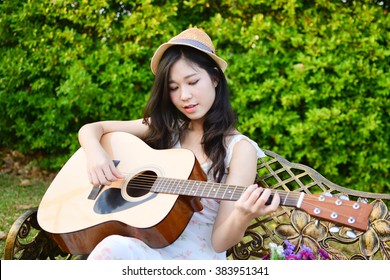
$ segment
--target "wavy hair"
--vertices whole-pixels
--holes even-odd
[[[171,101],[169,90],[169,82],[170,69],[179,59],[183,58],[203,69],[207,72],[212,80],[217,80],[216,95],[214,102],[210,109],[206,114],[203,126],[204,132],[202,140],[202,147],[207,157],[211,160],[212,164],[208,172],[212,172],[215,181],[220,182],[225,174],[225,164],[224,160],[226,156],[225,137],[234,130],[237,118],[232,109],[229,98],[229,90],[227,84],[226,77],[215,61],[206,54],[194,48],[186,46],[177,45],[169,48],[164,54],[159,64],[152,89],[150,98],[144,110],[144,121],[149,127],[149,133],[144,140],[152,147],[156,149],[163,149],[172,148],[179,140],[184,130],[188,128],[190,120],[175,107]]]

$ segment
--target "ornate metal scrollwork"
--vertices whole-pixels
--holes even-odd
[[[331,259],[345,259],[356,260],[381,259],[390,260],[390,214],[386,203],[390,202],[390,195],[355,191],[342,187],[331,182],[309,167],[299,164],[291,163],[273,152],[265,151],[269,159],[262,159],[258,168],[259,179],[262,186],[287,191],[301,191],[307,193],[314,193],[319,191],[328,192],[339,197],[346,197],[351,196],[358,200],[364,200],[374,206],[369,219],[368,231],[362,232],[356,231],[347,227],[339,226],[332,223],[315,219],[306,213],[289,207],[281,206],[276,212],[269,216],[256,218],[248,228],[242,241],[227,252],[228,259],[262,259],[268,255],[270,242],[281,244],[286,239],[295,245],[297,251],[304,245],[310,247],[314,253],[320,249],[325,250],[329,255]],[[6,241],[4,259],[69,259],[74,257],[63,252],[54,241],[50,238],[49,234],[42,230],[37,222],[37,207],[27,211],[18,218],[11,227]]]
[[[28,210],[19,217],[13,224],[7,236],[5,247],[4,259],[9,260],[23,260],[46,259],[54,259],[58,258],[65,259],[71,258],[72,256],[62,252],[61,250],[45,231],[41,229],[37,221],[37,208],[33,208]]]
[[[267,254],[268,252],[263,250],[264,246],[264,239],[262,235],[257,232],[251,230],[247,230],[245,234],[246,238],[239,245],[232,248],[231,249],[231,254],[235,256],[235,259],[245,260],[255,256],[257,257],[261,257]]]
[[[379,259],[390,260],[390,214],[385,201],[390,202],[390,195],[356,191],[339,186],[329,181],[316,171],[302,164],[291,163],[277,154],[270,151],[265,151],[267,158],[261,159],[258,168],[258,181],[265,187],[287,191],[300,191],[310,194],[320,191],[326,193],[330,193],[341,198],[354,197],[354,200],[363,201],[373,204],[373,209],[369,218],[369,223],[367,231],[361,232],[347,227],[341,226],[325,221],[320,221],[301,211],[296,209],[282,206],[268,218],[260,217],[256,219],[242,241],[228,251],[228,257],[234,259],[251,259],[262,258],[269,250],[269,242],[283,245],[283,240],[288,240],[295,245],[297,251],[301,249],[303,245],[310,247],[312,251],[316,252],[320,249],[326,251],[331,259],[360,260]],[[247,239],[251,239],[258,245],[254,250],[248,243]],[[257,243],[256,240],[262,240]]]

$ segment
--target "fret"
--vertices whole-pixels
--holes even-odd
[[[168,193],[172,193],[173,195],[172,189],[172,185],[171,180],[173,179],[169,178],[166,178],[165,183],[163,187],[163,192]]]
[[[235,200],[233,198],[235,194],[235,192],[237,188],[237,186],[228,186],[230,187],[234,187],[234,188],[231,192],[230,200]]]
[[[216,195],[216,198],[223,199],[224,195],[224,194],[226,191],[226,185],[224,184],[220,184],[219,183],[218,188]]]
[[[190,183],[190,181],[189,180],[185,180],[183,183],[182,193],[186,195],[191,195],[191,191],[189,187]]]
[[[204,197],[203,192],[204,194],[205,189],[206,189],[208,184],[210,183],[208,182],[203,182],[205,183],[201,183],[201,190],[202,190],[200,194],[199,195],[200,197]]]
[[[198,182],[197,189],[197,193],[200,198],[202,196],[200,195],[204,192],[205,184],[204,182]]]
[[[188,180],[176,180],[178,181],[177,190],[177,194],[185,195],[189,195],[189,188],[188,186],[189,184]]]
[[[288,192],[285,196],[285,197],[282,204],[285,205],[286,205],[286,202],[289,194]]]
[[[183,188],[182,192],[186,194],[185,195],[191,196],[191,195],[193,196],[192,192],[193,188],[193,183],[189,180],[184,180],[183,187]]]
[[[218,199],[235,201],[239,199],[239,198],[246,189],[247,188],[235,185],[228,185],[220,183],[199,181],[178,179],[158,177],[155,181],[151,190],[153,192],[160,192],[179,195],[186,195],[200,197],[204,197]],[[290,197],[288,192],[278,191],[281,197],[282,205],[291,205],[291,200],[298,201]],[[275,190],[271,193],[274,194]],[[293,206],[296,204],[292,204]]]
[[[238,200],[239,198],[246,189],[246,187],[238,186],[237,186],[235,194],[235,198],[233,199]]]
[[[181,186],[180,182],[181,184],[180,180],[176,180],[172,179],[173,183],[173,187],[172,187],[173,189],[172,190],[174,194],[180,194],[180,192],[178,192],[180,189],[180,184]]]
[[[202,192],[200,194],[201,197],[207,197],[206,193],[205,195],[206,192],[210,187],[209,188],[210,182],[206,182],[202,184]]]
[[[213,183],[212,190],[212,194],[213,192],[212,198],[221,198],[218,195],[220,188],[222,185],[223,184],[219,184]]]
[[[185,180],[176,180],[177,182],[175,190],[176,190],[176,194],[186,194],[185,183],[186,183]]]
[[[212,198],[212,197],[215,198],[216,188],[215,189],[215,184],[213,181],[211,188],[209,190],[207,197]],[[214,193],[214,195],[211,195],[211,193]]]
[[[163,188],[162,186],[163,186],[165,180],[167,180],[163,177],[157,177],[157,178],[154,183],[152,188],[151,189],[152,192],[158,192],[156,193],[162,192]]]
[[[278,193],[280,197],[280,204],[282,205],[289,206],[293,206],[295,207],[299,200],[300,196],[301,193],[297,193],[284,191],[278,190],[272,190],[272,194]]]
[[[224,191],[221,197],[219,198],[224,199],[225,199],[226,192],[229,190],[229,185],[224,185],[225,189],[224,187]]]
[[[201,182],[199,181],[188,180],[188,188],[189,188],[187,192],[188,195],[195,196],[200,196],[198,195],[199,189],[200,185],[201,187]]]

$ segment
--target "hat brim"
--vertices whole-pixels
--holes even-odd
[[[226,70],[227,66],[227,62],[213,53],[208,52],[201,48],[190,44],[179,42],[181,43],[175,42],[168,42],[159,46],[159,47],[154,54],[151,61],[151,69],[154,75],[156,74],[158,66],[163,55],[168,48],[175,45],[183,45],[191,47],[199,50],[210,56],[219,66],[223,72]]]

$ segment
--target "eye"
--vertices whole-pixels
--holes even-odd
[[[188,83],[191,85],[193,85],[197,84],[197,83],[199,80],[199,79]]]
[[[169,87],[169,91],[172,92],[176,91],[178,88],[179,87]]]

